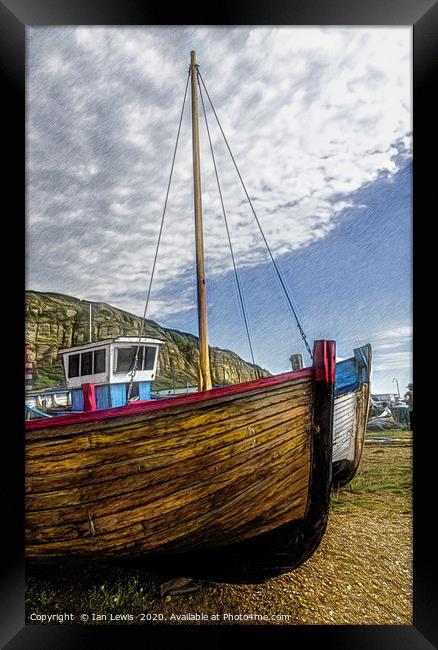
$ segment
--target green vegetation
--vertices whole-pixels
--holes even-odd
[[[33,386],[34,388],[59,387],[65,386],[65,380],[63,367],[61,363],[55,363],[51,366],[39,366],[35,373]]]
[[[28,351],[36,366],[35,388],[64,385],[64,378],[58,350],[86,343],[89,339],[89,310],[90,302],[61,294],[26,291],[26,327],[25,338]],[[147,318],[143,331],[143,336],[158,339],[163,342],[158,359],[157,378],[152,389],[156,390],[172,388],[175,375],[175,384],[177,388],[185,387],[187,381],[191,384],[197,383],[199,354],[198,349],[198,339],[192,334],[166,328]],[[124,336],[139,336],[143,320],[138,316],[104,303],[92,303],[92,340],[97,341]],[[257,376],[269,376],[269,372],[247,362],[231,351],[210,347],[210,363],[214,385],[222,385],[225,376],[229,383],[238,383],[253,379]]]
[[[80,614],[102,613],[115,615],[128,613],[135,614],[147,613],[151,608],[155,598],[159,597],[158,585],[149,577],[142,577],[141,571],[105,565],[94,565],[75,567],[63,566],[59,567],[55,578],[45,579],[40,571],[36,571],[32,577],[28,577],[26,591],[26,602],[27,616],[31,613],[40,614],[70,612],[79,617]],[[95,625],[100,622],[94,621]],[[91,619],[89,623],[94,624]]]
[[[373,431],[367,433],[364,453],[357,474],[349,484],[333,493],[331,501],[331,509],[353,514],[358,509],[364,508],[389,512],[410,513],[412,509],[411,495],[412,491],[412,431],[392,430],[377,433]],[[380,437],[394,440],[394,442],[378,442],[373,440]]]

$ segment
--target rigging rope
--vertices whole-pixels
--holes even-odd
[[[254,371],[257,375],[255,364],[253,348],[249,328],[246,310],[243,298],[243,294],[239,277],[233,249],[231,239],[222,192],[220,184],[217,166],[213,148],[204,100],[201,85],[198,83],[205,122],[215,173],[222,210],[228,239],[234,271],[235,278],[243,319],[250,351]]]
[[[274,257],[254,208],[234,157],[211,99],[200,71],[198,71],[198,76],[201,81],[213,112],[232,160],[248,201],[268,252],[288,305],[295,319],[297,326],[310,357],[312,360],[313,356],[312,353],[292,300]]]
[[[133,367],[130,373],[130,379],[127,396],[127,401],[129,401],[131,395],[134,379],[137,369],[140,345],[144,329],[145,322],[152,286],[161,238],[163,229],[164,221],[172,178],[182,123],[188,88],[190,77],[190,71],[187,79],[182,107],[180,117],[175,145],[165,199],[161,221],[155,254],[151,274],[144,310],[140,331],[140,333],[135,355]]]

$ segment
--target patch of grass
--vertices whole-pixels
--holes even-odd
[[[390,430],[384,430],[380,431],[376,430],[366,432],[366,439],[371,440],[374,438],[386,438],[408,440],[412,440],[412,430],[396,429],[392,429]]]
[[[28,571],[26,590],[26,617],[28,623],[30,614],[53,614],[62,612],[71,613],[77,618],[72,623],[78,623],[81,614],[88,614],[90,618],[85,624],[100,624],[99,620],[92,620],[92,614],[100,614],[113,615],[130,613],[136,616],[151,611],[158,594],[158,584],[149,576],[143,576],[141,570],[130,569],[102,564],[95,564],[78,567],[41,568]],[[132,623],[139,623],[136,618]]]
[[[385,443],[371,442],[365,445],[363,454],[357,474],[351,482],[343,488],[334,491],[331,500],[331,509],[347,514],[352,513],[362,508],[385,511],[389,513],[402,513],[406,514],[412,512],[412,432],[399,430],[381,432],[383,437],[401,439],[401,443]],[[369,432],[366,439],[372,441],[376,432]]]
[[[35,375],[33,387],[36,388],[43,388],[56,386],[58,387],[65,386],[65,379],[63,367],[60,363],[56,363],[51,366],[38,366]]]
[[[39,583],[32,579],[29,579],[27,586],[26,592],[27,606],[31,609],[28,611],[38,614],[44,614],[51,610],[55,612],[62,609],[60,603],[58,602],[56,590],[50,588],[46,589],[41,589]]]

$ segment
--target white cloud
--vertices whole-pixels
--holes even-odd
[[[409,340],[412,336],[413,329],[411,325],[399,325],[383,331],[376,334],[376,338],[380,340],[385,342],[389,340],[395,343],[400,341]]]
[[[401,369],[405,370],[410,368],[412,364],[412,326],[408,325],[400,325],[385,330],[374,335],[373,348],[373,366],[375,371],[393,371]]]
[[[119,305],[141,314],[157,238],[191,49],[195,48],[204,78],[272,249],[277,256],[307,246],[335,229],[341,212],[355,203],[350,194],[384,174],[391,176],[398,170],[397,155],[411,155],[411,30],[407,28],[143,28],[77,28],[29,29],[28,122],[28,285],[33,288],[57,290],[109,301],[120,300]],[[186,109],[158,263],[156,293],[150,314],[154,318],[189,306],[189,287],[166,302],[166,290],[176,279],[189,278],[194,255],[190,123]],[[209,119],[238,265],[254,265],[266,258],[259,236],[211,112]],[[209,274],[220,274],[232,267],[206,138],[203,132],[202,156],[206,246]]]
[[[372,346],[372,362],[371,385],[373,393],[397,392],[397,381],[402,396],[408,383],[412,381],[412,325],[394,325],[370,336]]]

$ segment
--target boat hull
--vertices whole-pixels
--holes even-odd
[[[153,572],[163,575],[181,575],[233,582],[256,582],[292,569],[306,559],[318,545],[326,525],[331,482],[333,401],[334,397],[334,343],[315,342],[316,363],[313,368],[257,381],[160,402],[139,403],[118,409],[52,419],[49,423],[29,422],[26,438],[26,556],[29,561],[50,562],[139,559]]]
[[[354,356],[336,364],[336,378],[333,433],[333,487],[337,488],[345,486],[353,479],[357,471],[362,455],[369,410],[370,398],[371,347],[367,345],[354,350]]]

